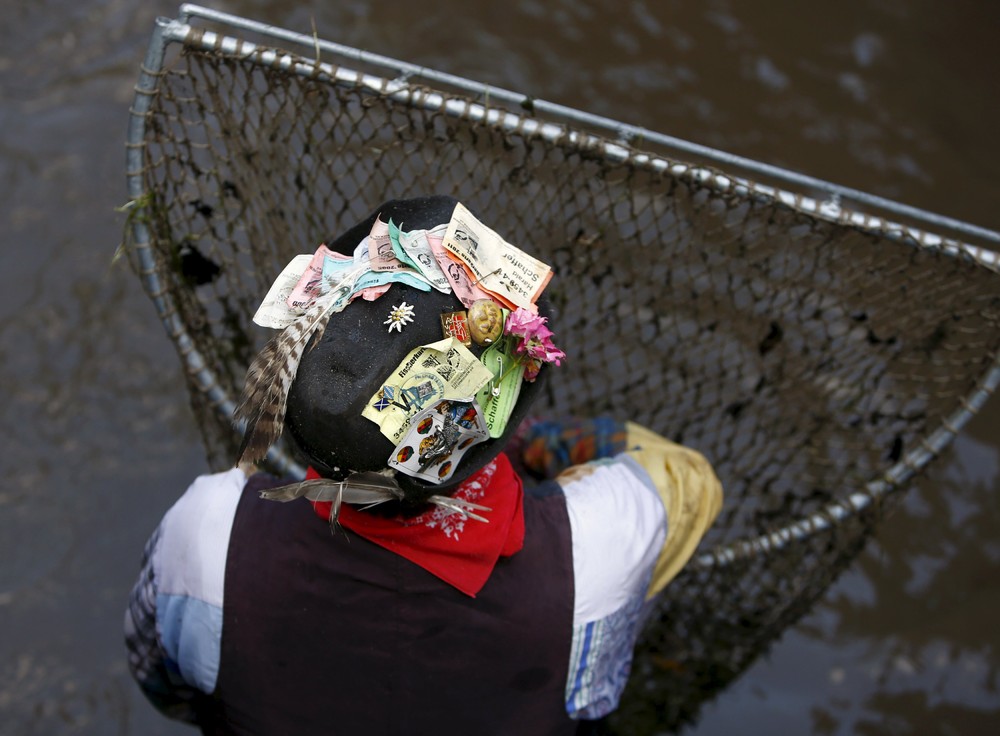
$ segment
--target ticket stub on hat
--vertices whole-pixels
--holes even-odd
[[[273,283],[253,318],[256,324],[274,329],[284,329],[304,314],[314,300],[327,298],[330,311],[335,312],[342,310],[354,292],[354,285],[367,269],[348,257],[345,267],[337,272],[335,277],[326,275],[326,267],[332,261],[338,261],[344,258],[321,245],[313,255],[303,254],[297,256],[288,263]]]
[[[284,329],[302,314],[302,310],[288,306],[288,299],[311,264],[313,256],[309,254],[301,254],[292,259],[286,266],[273,283],[253,318],[254,322],[260,326],[275,329]]]
[[[494,231],[476,219],[468,209],[457,203],[443,241],[444,247],[463,262],[479,286],[495,295],[512,309],[518,307],[537,313],[534,303],[552,278],[553,272],[548,265],[510,244]]]

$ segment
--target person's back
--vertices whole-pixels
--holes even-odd
[[[257,491],[280,482],[262,474],[252,477],[239,503],[226,573],[226,587],[241,592],[225,609],[215,716],[222,732],[318,734],[345,733],[400,734],[454,733],[505,734],[524,732],[518,724],[530,724],[529,733],[573,733],[563,705],[572,619],[572,558],[565,504],[559,495],[524,499],[524,548],[498,562],[474,599],[401,556],[346,530],[333,536],[307,503],[274,504],[259,498]],[[476,529],[451,530],[450,543],[458,545]],[[260,544],[260,540],[291,539],[293,544]],[[438,525],[429,531],[446,539],[446,530]],[[413,522],[426,525],[433,512]]]
[[[167,515],[151,541],[126,619],[131,667],[147,695],[164,713],[197,723],[206,733],[371,734],[571,734],[579,718],[599,718],[614,709],[627,679],[631,653],[649,599],[678,571],[719,509],[721,489],[705,459],[632,424],[537,422],[520,437],[515,461],[555,480],[524,484],[501,450],[530,406],[530,383],[495,439],[470,445],[464,456],[445,443],[457,480],[416,489],[419,502],[407,509],[405,495],[413,479],[403,478],[373,514],[359,499],[372,493],[359,481],[335,479],[340,469],[329,461],[346,446],[349,468],[368,461],[370,441],[335,400],[320,399],[334,383],[343,392],[345,379],[330,379],[349,358],[383,367],[345,370],[356,383],[348,402],[359,415],[357,397],[384,405],[393,394],[387,368],[429,337],[415,331],[410,340],[367,361],[354,342],[328,328],[299,369],[289,402],[290,435],[314,466],[312,486],[245,472],[246,465],[198,479]],[[439,198],[401,203],[414,227],[438,224],[454,202]],[[344,310],[370,322],[380,320],[369,303]],[[422,478],[451,462],[437,458],[412,471]],[[389,453],[375,448],[368,472],[382,468]],[[404,426],[392,455],[406,466]],[[437,321],[437,305],[418,316]],[[421,308],[423,294],[406,295]],[[427,439],[417,452],[429,457]],[[429,419],[419,429],[431,437]],[[380,211],[401,212],[389,202]]]

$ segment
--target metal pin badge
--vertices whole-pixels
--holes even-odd
[[[441,321],[443,333],[445,337],[453,337],[468,347],[472,342],[468,324],[467,314],[465,310],[457,310],[459,311],[446,312],[441,315]]]

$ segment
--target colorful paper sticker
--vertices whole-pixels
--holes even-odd
[[[437,484],[447,481],[454,473],[466,452],[472,447],[488,439],[489,435],[481,409],[473,399],[459,400],[443,400],[435,403],[412,417],[408,430],[394,449],[388,460],[388,465],[399,472]]]

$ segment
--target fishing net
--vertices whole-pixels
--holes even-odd
[[[192,401],[213,468],[229,467],[238,441],[229,417],[250,360],[270,334],[249,320],[276,275],[289,259],[353,225],[386,199],[436,193],[455,195],[505,237],[550,263],[558,274],[547,291],[555,305],[554,330],[569,356],[546,397],[552,412],[629,418],[700,451],[712,462],[725,488],[725,508],[686,571],[670,585],[643,637],[624,704],[607,727],[627,734],[671,730],[696,716],[699,704],[739,674],[815,601],[865,544],[897,487],[939,451],[995,382],[1000,341],[1000,284],[997,273],[959,243],[837,207],[834,216],[816,200],[786,194],[701,164],[686,164],[640,141],[630,145],[603,131],[546,118],[525,99],[520,106],[439,85],[380,76],[340,60],[233,41],[174,21],[163,67],[147,62],[135,107],[130,149],[134,236],[128,250],[187,366]]]

